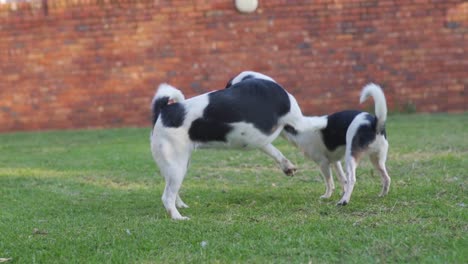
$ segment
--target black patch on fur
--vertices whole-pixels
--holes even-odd
[[[190,138],[195,141],[225,141],[227,133],[232,129],[230,123],[241,122],[250,123],[266,135],[270,135],[273,131],[278,122],[278,119],[288,113],[290,109],[290,103],[288,95],[284,89],[275,82],[259,79],[251,78],[233,85],[231,89],[226,89],[213,92],[208,95],[209,99],[209,103],[205,109],[202,117],[194,121],[189,131]]]
[[[295,136],[296,135],[298,134],[298,131],[293,127],[289,125],[287,125],[284,127],[284,131]]]
[[[245,76],[240,80],[243,81],[250,79],[255,78],[253,75],[249,74]]]
[[[228,124],[204,118],[200,118],[195,120],[194,121],[189,130],[189,135],[191,140],[202,142],[219,141],[226,142],[226,136],[233,128]]]
[[[152,111],[152,124],[154,128],[155,123],[156,123],[159,116],[162,108],[167,105],[169,101],[169,97],[165,96],[167,97],[163,97],[159,98],[153,102]]]
[[[185,118],[186,113],[185,109],[183,105],[179,103],[175,103],[166,106],[161,109],[161,114],[162,122],[165,127],[169,127],[176,128],[181,126],[182,125]]]
[[[329,151],[333,151],[340,146],[346,145],[346,133],[351,123],[357,115],[361,113],[361,111],[351,110],[348,110],[334,113],[328,116],[327,127],[321,130],[323,140],[325,145]]]
[[[346,134],[348,129],[354,118],[362,112],[353,110],[344,111],[338,112],[328,116],[328,120],[327,127],[321,131],[323,140],[328,150],[333,151],[338,147],[346,145]],[[361,125],[356,132],[351,144],[352,155],[365,150],[375,139],[377,134],[382,134],[386,139],[386,132],[384,127],[381,131],[377,132],[377,117],[366,113],[365,119],[369,120],[369,124]]]
[[[351,152],[353,156],[358,153],[364,150],[375,140],[376,136],[376,132],[377,118],[369,114],[368,114],[364,117],[371,123],[369,124],[361,125],[356,132],[355,136],[354,136],[352,141]]]
[[[377,130],[377,134],[379,134],[383,135],[386,140],[387,138],[386,130],[385,125],[385,123],[382,128],[378,131]],[[376,124],[378,122],[378,118],[376,117],[375,116],[376,120]]]

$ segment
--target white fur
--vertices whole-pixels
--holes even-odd
[[[231,80],[231,83],[234,84],[239,82],[243,80],[242,79],[249,75],[250,75],[257,79],[261,79],[268,80],[273,82],[277,82],[275,80],[268,76],[258,72],[250,71],[244,71],[242,72]]]
[[[387,115],[387,109],[386,100],[383,92],[379,85],[372,83],[365,85],[361,93],[360,100],[361,105],[370,95],[374,100],[374,104],[375,114],[378,119],[378,126],[377,124],[378,129],[382,129],[386,121]]]
[[[153,104],[155,100],[155,99],[161,97],[165,97],[165,96],[169,97],[169,99],[174,101],[175,102],[180,102],[185,100],[185,98],[181,91],[170,85],[166,83],[161,83],[163,84],[160,84],[154,97],[152,101]]]

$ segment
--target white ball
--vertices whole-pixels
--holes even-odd
[[[253,12],[257,9],[258,5],[258,0],[235,0],[235,5],[238,10],[239,11],[243,13],[249,13]]]

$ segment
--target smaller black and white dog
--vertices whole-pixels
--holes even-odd
[[[388,150],[388,142],[386,138],[385,124],[387,116],[387,108],[384,94],[379,86],[375,84],[367,84],[361,92],[360,103],[364,102],[369,96],[374,98],[376,116],[365,112],[348,110],[321,117],[326,123],[325,127],[319,130],[300,132],[286,124],[282,135],[304,152],[307,157],[313,160],[319,165],[326,184],[326,192],[320,198],[330,198],[335,188],[331,168],[332,166],[339,176],[340,182],[343,188],[343,196],[337,205],[346,205],[350,200],[356,180],[355,174],[357,165],[364,153],[369,154],[371,162],[381,175],[382,181],[381,197],[388,193],[391,180],[387,172],[385,164]],[[256,72],[244,72],[230,80],[226,86],[227,88],[252,76],[269,80],[272,78]],[[346,164],[346,175],[343,170],[340,160],[344,157]]]
[[[326,185],[326,192],[320,198],[330,198],[335,188],[331,168],[332,166],[337,173],[344,192],[342,197],[337,205],[345,205],[349,203],[354,186],[356,182],[356,168],[361,158],[365,153],[369,154],[370,159],[375,168],[380,173],[382,182],[382,188],[380,196],[384,196],[388,193],[391,181],[385,166],[388,150],[388,143],[386,136],[385,124],[387,116],[387,111],[386,102],[384,94],[379,86],[371,83],[365,86],[361,92],[360,103],[364,102],[369,96],[373,97],[375,105],[375,116],[368,113],[354,110],[349,110],[338,112],[322,117],[327,123],[326,127],[318,131],[298,132],[289,127],[285,127],[285,135],[288,140],[296,145],[304,152],[306,156],[315,161],[320,167],[321,172],[324,177]],[[346,165],[346,175],[344,172],[340,160],[344,157]]]
[[[229,85],[229,89],[225,89],[207,93],[185,100],[183,94],[175,88],[167,84],[160,85],[152,101],[153,127],[151,138],[151,150],[154,158],[166,182],[162,200],[166,210],[172,219],[182,220],[188,218],[181,215],[176,207],[183,208],[188,206],[180,199],[179,190],[187,171],[192,151],[198,147],[228,147],[244,149],[249,148],[258,148],[271,157],[277,162],[285,174],[292,174],[296,168],[282,153],[271,144],[283,130],[286,125],[300,134],[323,128],[327,124],[326,119],[315,117],[304,117],[294,97],[288,93],[272,79],[265,75],[246,72],[233,79],[237,83]]]

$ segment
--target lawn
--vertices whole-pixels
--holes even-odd
[[[0,258],[8,259],[8,263],[331,263],[465,263],[468,259],[468,174],[468,113],[455,115],[391,115],[387,124],[390,146],[387,166],[393,182],[388,197],[379,198],[380,179],[366,158],[358,169],[356,187],[349,205],[342,207],[335,206],[340,197],[337,191],[330,200],[319,200],[325,189],[318,167],[280,138],[274,144],[299,167],[300,171],[292,178],[284,176],[275,163],[259,151],[213,150],[196,150],[182,188],[181,196],[190,208],[181,210],[182,214],[192,218],[188,221],[173,221],[166,214],[160,199],[164,184],[149,151],[149,128],[0,134]]]

